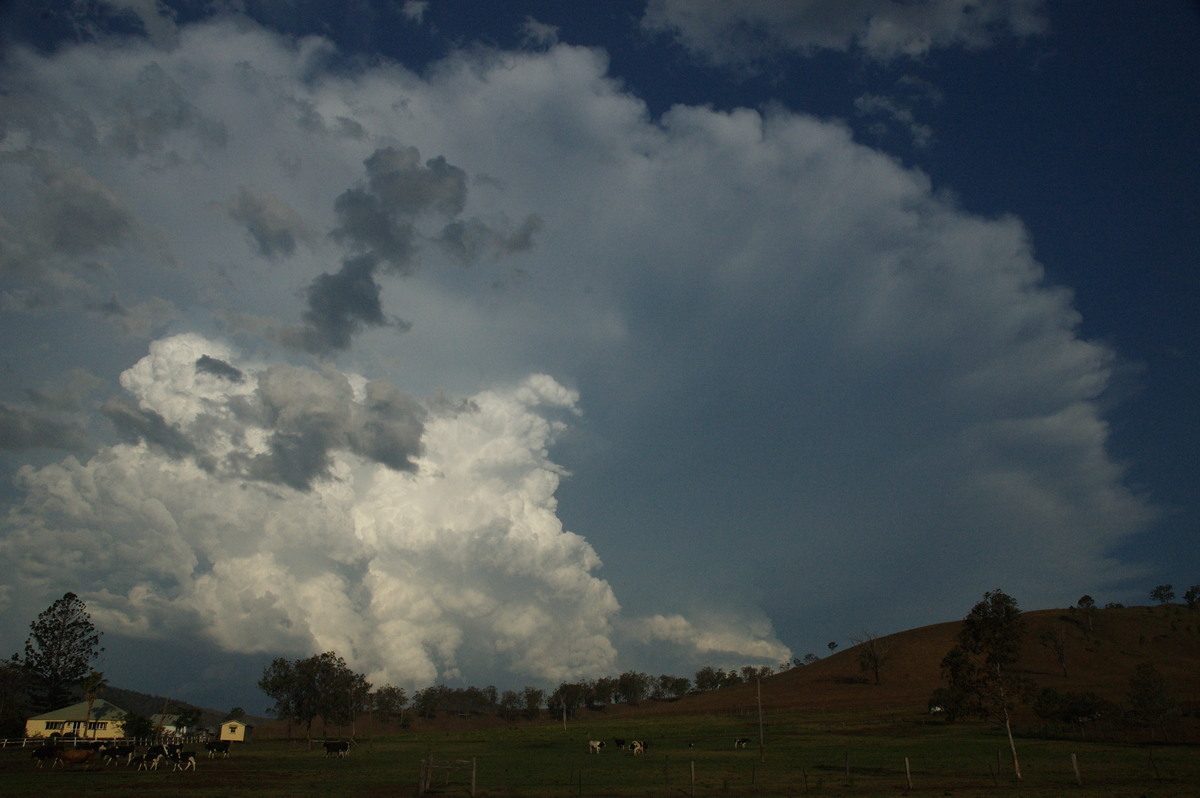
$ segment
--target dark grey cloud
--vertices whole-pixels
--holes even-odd
[[[225,206],[229,217],[243,226],[256,252],[263,257],[274,259],[293,256],[300,242],[311,246],[314,236],[301,216],[290,206],[269,193],[257,189],[240,186],[237,197]]]
[[[466,173],[440,156],[421,164],[419,151],[413,147],[396,148],[389,147],[378,150],[364,161],[367,178],[366,185],[349,189],[337,198],[334,208],[340,223],[331,236],[353,251],[374,253],[390,269],[402,274],[411,272],[417,246],[417,220],[428,213],[452,218],[461,213],[466,203],[467,190]]]
[[[0,450],[22,450],[38,448],[51,448],[78,451],[88,447],[88,433],[78,424],[35,408],[25,408],[0,402]]]
[[[354,428],[349,431],[348,440],[351,450],[360,455],[398,471],[414,471],[416,467],[412,458],[421,452],[421,442],[426,411],[414,397],[401,391],[390,383],[382,380],[373,380],[365,386],[365,397],[356,416]]]
[[[472,263],[485,253],[505,254],[529,249],[542,220],[533,214],[515,226],[503,217],[490,221],[475,218],[459,220],[467,201],[467,174],[441,156],[423,162],[416,147],[388,147],[379,149],[365,160],[365,182],[340,194],[333,205],[339,223],[330,236],[353,253],[345,258],[339,271],[317,276],[306,290],[308,309],[304,312],[305,327],[283,336],[292,345],[319,354],[348,349],[354,335],[364,327],[392,325],[403,331],[409,326],[401,320],[389,320],[383,312],[378,272],[407,276],[413,272],[422,240],[428,238],[445,253],[464,263]],[[436,233],[426,237],[419,226],[429,220],[447,220]]]
[[[202,355],[195,363],[196,371],[214,375],[235,383],[240,383],[245,379],[242,371],[226,362],[208,355]]]
[[[425,410],[417,400],[384,381],[372,381],[366,385],[364,401],[358,402],[348,381],[341,373],[278,365],[258,374],[257,396],[261,404],[263,424],[272,430],[268,454],[252,457],[244,464],[248,474],[255,479],[279,482],[301,491],[309,491],[314,481],[328,477],[334,450],[345,450],[398,471],[415,471],[414,458],[420,454]]]
[[[366,326],[385,326],[389,323],[383,312],[380,285],[375,277],[378,261],[374,255],[367,254],[345,260],[338,273],[319,275],[307,288],[308,307],[303,316],[308,326],[301,331],[301,348],[314,353],[325,353],[349,348],[353,335]]]
[[[113,398],[103,404],[102,412],[112,423],[120,438],[131,443],[143,442],[162,451],[174,460],[189,457],[197,453],[196,446],[177,428],[169,423],[157,412],[140,408],[123,398]]]

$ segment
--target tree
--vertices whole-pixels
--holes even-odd
[[[1184,599],[1189,609],[1195,609],[1200,608],[1200,585],[1192,585],[1184,594]]]
[[[1173,590],[1173,586],[1169,584],[1163,584],[1157,586],[1151,591],[1150,596],[1153,600],[1157,601],[1161,604],[1165,604],[1170,602],[1175,598],[1175,594]]]
[[[283,658],[276,658],[265,668],[257,686],[275,702],[270,711],[274,716],[287,722],[287,735],[291,738],[291,724],[295,716],[295,706],[298,691],[294,663]]]
[[[257,686],[276,702],[272,714],[289,721],[289,737],[291,732],[290,723],[294,721],[305,725],[307,735],[311,738],[312,722],[320,716],[324,723],[351,723],[369,694],[370,685],[363,676],[349,669],[344,660],[333,651],[292,662],[277,657],[265,670]]]
[[[199,725],[202,715],[200,709],[184,705],[176,705],[171,709],[172,723],[176,729],[186,733],[190,732]]]
[[[1084,594],[1077,602],[1076,607],[1083,615],[1087,623],[1089,632],[1094,631],[1093,620],[1096,607],[1096,602],[1090,595]]]
[[[136,738],[148,738],[153,736],[155,727],[153,721],[148,717],[131,712],[127,712],[122,718],[122,730],[125,737]]]
[[[1129,690],[1127,697],[1133,718],[1148,725],[1160,724],[1179,711],[1178,702],[1164,679],[1152,663],[1143,663],[1136,667],[1129,681]]]
[[[375,690],[372,696],[372,705],[374,709],[383,713],[386,719],[388,713],[402,712],[407,703],[407,696],[405,690],[389,683]]]
[[[1085,724],[1092,722],[1114,711],[1115,707],[1111,702],[1101,698],[1092,692],[1069,692],[1062,695],[1052,688],[1046,687],[1039,693],[1033,704],[1034,711],[1041,719],[1056,721],[1076,726],[1082,737]]]
[[[239,720],[246,716],[246,711],[241,706],[233,706],[228,713],[225,720]]]
[[[696,672],[694,679],[695,688],[701,692],[705,692],[717,689],[721,686],[725,675],[723,671],[710,666],[704,666]]]
[[[28,714],[27,700],[28,686],[26,673],[15,653],[10,660],[0,661],[0,737],[18,737],[23,736],[26,718]]]
[[[1000,590],[993,590],[984,595],[965,617],[955,645],[942,661],[943,674],[950,683],[950,692],[957,709],[1002,722],[1009,739],[1016,779],[1021,780],[1021,772],[1011,725],[1011,714],[1017,704],[1027,699],[1032,689],[1029,681],[1016,673],[1015,668],[1025,631],[1025,626],[1017,601]]]
[[[525,707],[525,713],[527,718],[532,719],[537,719],[541,707],[545,704],[546,699],[544,690],[529,686],[523,688],[522,695]]]
[[[91,673],[91,665],[104,650],[99,644],[101,636],[92,623],[84,602],[71,592],[67,592],[44,611],[30,625],[31,632],[25,643],[22,665],[28,678],[32,702],[38,710],[47,711],[64,706],[71,701],[74,689]]]
[[[860,670],[873,675],[875,684],[881,684],[881,670],[888,660],[890,653],[890,643],[881,639],[877,634],[864,632],[861,636],[851,638],[852,643],[859,647],[858,656]]]
[[[618,692],[628,704],[635,705],[639,704],[649,696],[652,680],[648,674],[634,671],[628,671],[621,674],[618,678]]]
[[[1038,642],[1053,653],[1061,669],[1063,677],[1068,677],[1068,671],[1066,659],[1066,632],[1062,625],[1058,625],[1052,629],[1043,631],[1038,638]]]

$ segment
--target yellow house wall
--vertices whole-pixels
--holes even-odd
[[[115,739],[123,737],[123,723],[108,721],[93,721],[91,726],[84,733],[84,721],[62,721],[26,720],[26,737],[49,737],[56,734],[60,735],[73,734],[77,737],[91,739]],[[47,729],[47,725],[62,724],[54,728]]]

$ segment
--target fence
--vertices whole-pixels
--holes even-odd
[[[189,735],[164,735],[142,738],[95,738],[73,737],[56,735],[48,737],[43,736],[12,738],[0,738],[0,748],[38,746],[53,744],[63,747],[76,747],[101,743],[109,745],[130,745],[145,746],[169,743],[204,743],[214,738],[209,734],[191,734]]]
[[[449,760],[449,764],[435,764],[434,757],[431,755],[425,759],[421,759],[418,786],[418,795],[423,795],[431,789],[434,771],[442,771],[444,788],[449,783],[451,772],[470,770],[470,778],[469,795],[473,797],[476,793],[476,760],[473,758],[469,760]]]

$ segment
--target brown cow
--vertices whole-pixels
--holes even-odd
[[[78,764],[83,764],[85,770],[89,770],[96,760],[96,751],[93,749],[61,749],[56,755],[54,764],[57,765],[61,762],[64,766]]]

